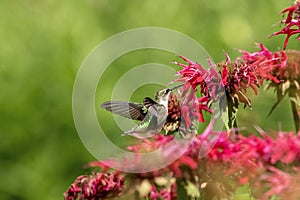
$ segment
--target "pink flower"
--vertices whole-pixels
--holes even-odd
[[[166,134],[170,133],[168,132],[178,131],[179,125],[180,127],[181,115],[181,110],[180,103],[178,99],[175,95],[171,93],[169,97],[168,104],[168,116],[164,125],[163,129],[164,129]]]
[[[298,200],[300,197],[300,172],[299,168],[293,168],[290,173],[288,173],[284,171],[277,168],[271,166],[270,168],[269,166],[268,172],[262,176],[260,180],[257,184],[258,187],[262,186],[264,187],[261,189],[266,189],[266,193],[262,194],[260,199],[265,200],[271,199],[269,198],[275,195],[279,197],[283,200]]]
[[[240,50],[240,52],[244,55],[240,58],[246,63],[246,65],[253,67],[253,73],[255,73],[261,84],[266,80],[269,80],[274,83],[277,84],[281,82],[281,79],[280,74],[282,74],[282,71],[286,68],[287,58],[286,53],[283,51],[273,53],[266,48],[263,44],[259,44],[260,49],[261,50],[253,53],[246,52],[248,51]]]
[[[255,73],[253,66],[248,64],[249,63],[242,62],[244,61],[239,58],[238,57],[235,61],[231,61],[228,55],[226,53],[226,60],[222,62],[216,64],[217,67],[222,76],[222,81],[226,90],[227,91],[231,94],[239,94],[239,91],[246,92],[246,89],[250,87],[251,88],[256,92],[256,91],[258,84],[258,79]]]
[[[287,8],[281,11],[282,14],[288,13],[286,19],[281,21],[282,25],[283,23],[285,27],[280,31],[273,33],[270,37],[281,34],[285,34],[286,36],[286,38],[284,42],[284,46],[283,49],[286,49],[288,42],[289,39],[292,35],[300,33],[300,2],[298,1],[299,0],[295,1],[294,5]],[[300,38],[298,35],[298,40],[300,40]]]
[[[239,58],[232,62],[226,53],[226,60],[218,63],[210,67],[209,70],[204,69],[201,65],[187,59],[188,58],[180,57],[188,63],[185,65],[177,62],[175,63],[184,68],[177,73],[182,76],[176,80],[179,81],[184,81],[187,89],[190,86],[195,89],[198,87],[200,88],[200,93],[205,96],[211,100],[219,100],[225,95],[223,90],[221,89],[225,88],[226,92],[233,98],[236,94],[239,98],[239,101],[246,104],[250,106],[250,101],[245,95],[246,90],[248,87],[252,88],[257,93],[257,88],[259,84],[253,65],[250,65]]]
[[[192,129],[191,127],[196,121],[203,122],[205,121],[203,115],[203,111],[206,111],[212,114],[212,110],[208,108],[208,104],[211,98],[203,97],[197,98],[194,90],[190,88],[190,91],[185,90],[182,94],[170,94],[168,102],[168,115],[165,123],[163,127],[165,134],[173,133],[179,130],[179,127],[186,129]]]
[[[184,68],[180,71],[177,73],[182,76],[176,81],[181,81],[185,82],[184,90],[186,90],[190,87],[193,87],[191,88],[195,89],[199,86],[200,86],[201,92],[204,94],[208,94],[208,89],[207,91],[205,79],[208,74],[208,71],[199,64],[192,61],[182,56],[179,57],[186,62],[187,62],[188,65],[187,65],[177,62],[174,63]]]
[[[163,186],[158,186],[153,183],[151,189],[149,196],[150,199],[153,200],[176,200],[177,198],[177,190],[176,192],[177,185],[175,181],[174,183],[170,183],[172,184],[168,186],[167,185]]]
[[[220,197],[228,195],[235,190],[234,187],[248,183],[252,185],[261,184],[259,188],[272,188],[264,196],[276,195],[281,196],[285,194],[286,189],[292,185],[300,185],[300,181],[297,182],[291,175],[284,175],[289,173],[290,165],[300,165],[300,132],[296,135],[293,133],[279,132],[268,135],[261,130],[262,137],[252,135],[248,137],[238,135],[236,139],[232,138],[231,133],[223,131],[214,133],[212,123],[205,132],[194,137],[188,148],[181,157],[164,168],[156,171],[138,174],[129,174],[125,173],[121,177],[118,172],[112,173],[100,173],[89,176],[80,176],[76,180],[65,194],[65,199],[70,200],[81,198],[86,199],[96,196],[117,196],[124,191],[124,181],[123,176],[134,178],[138,178],[142,180],[146,178],[152,183],[152,188],[149,194],[149,199],[173,199],[171,195],[176,195],[176,190],[155,185],[153,181],[156,177],[166,177],[171,174],[179,181],[189,181],[196,185],[199,183],[207,183],[208,187],[197,188],[204,193],[208,190],[214,190],[214,194]],[[149,140],[145,140],[141,143],[127,148],[136,153],[151,152],[156,149],[164,149],[168,143],[174,139],[173,135],[164,136],[158,135]],[[177,143],[165,150],[166,159],[171,154],[176,153],[181,144]],[[143,168],[142,164],[136,156],[137,161],[131,160],[135,167]],[[275,165],[283,166],[282,173],[278,173],[278,169],[271,167]],[[205,147],[206,157],[199,156]],[[96,162],[92,162],[92,166],[98,166]]]
[[[274,88],[277,94],[277,102],[273,106],[269,114],[271,114],[276,107],[286,95],[289,96],[293,111],[294,115],[294,121],[296,126],[296,130],[299,130],[300,118],[297,112],[299,108],[296,103],[293,103],[294,99],[300,98],[300,51],[294,50],[289,50],[276,52],[272,53],[267,48],[260,44],[260,51],[251,53],[245,51],[241,51],[243,54],[242,58],[244,62],[253,67],[257,76],[260,81],[260,84],[267,80],[269,81],[267,88]]]
[[[124,177],[117,172],[110,172],[106,173],[94,173],[91,175],[83,175],[78,177],[75,181],[64,194],[64,199],[67,200],[92,200],[105,199],[117,197],[121,195],[125,188]]]
[[[178,72],[179,78],[175,81],[180,81],[186,83],[183,87],[183,95],[181,96],[186,96],[181,109],[183,118],[180,118],[184,120],[188,128],[191,124],[190,114],[193,114],[197,118],[199,122],[204,122],[203,111],[207,111],[211,113],[212,112],[208,107],[208,103],[211,99],[208,97],[209,91],[209,87],[208,89],[207,85],[209,73],[210,72],[205,69],[199,64],[192,61],[182,56],[180,56],[187,64],[187,65],[177,62],[174,63],[184,68]],[[195,100],[195,93],[198,89],[199,86],[202,97]],[[191,113],[192,110],[195,110],[195,112]],[[190,92],[188,93],[189,88]]]

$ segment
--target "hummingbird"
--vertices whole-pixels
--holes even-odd
[[[155,93],[155,97],[154,100],[149,97],[145,97],[143,100],[143,103],[139,103],[118,101],[108,101],[101,104],[101,107],[113,113],[129,119],[142,121],[128,131],[127,131],[122,135],[129,135],[133,136],[137,138],[144,138],[149,137],[155,134],[161,130],[168,116],[168,102],[170,93],[174,90],[182,86],[184,84],[171,88],[167,88],[159,90]]]

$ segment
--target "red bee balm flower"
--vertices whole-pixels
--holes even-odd
[[[199,90],[201,96],[198,100],[200,111],[204,110],[212,112],[213,111],[209,110],[211,103],[218,102],[222,111],[228,110],[228,116],[225,124],[228,129],[235,127],[237,127],[236,116],[237,110],[240,102],[251,107],[251,100],[245,95],[246,91],[250,86],[257,94],[257,88],[259,83],[254,66],[250,64],[241,58],[231,61],[228,55],[225,52],[226,60],[218,63],[214,65],[209,59],[210,68],[206,70],[201,65],[190,60],[182,56],[181,57],[187,64],[176,62],[174,63],[184,68],[177,74],[181,76],[177,80],[177,81],[186,83],[182,89],[187,90],[191,88],[196,91]],[[198,118],[200,122],[204,121],[202,114]],[[226,106],[223,102],[226,102]]]
[[[252,66],[256,75],[260,81],[261,85],[265,80],[269,80],[274,83],[277,84],[281,82],[282,77],[279,76],[286,67],[287,59],[286,53],[283,51],[281,51],[273,53],[266,48],[263,44],[259,44],[260,50],[256,52],[252,53],[246,52],[248,51],[241,50],[239,51],[243,54],[241,58],[246,64],[247,65]]]
[[[289,7],[285,9],[281,12],[282,14],[287,13],[287,15],[286,19],[281,21],[282,25],[283,23],[285,27],[280,31],[273,33],[270,37],[281,34],[285,34],[286,36],[286,38],[284,42],[284,46],[283,49],[286,49],[287,44],[290,37],[295,34],[299,34],[300,32],[300,3],[298,0],[296,1],[295,1],[294,5]],[[298,40],[300,40],[300,36],[298,36]]]
[[[300,51],[294,50],[288,50],[280,51],[272,53],[267,48],[260,44],[261,50],[257,52],[251,53],[245,51],[241,51],[243,54],[242,59],[249,65],[253,66],[257,75],[260,80],[261,84],[266,80],[270,81],[267,86],[267,88],[274,87],[277,94],[277,102],[273,106],[269,114],[273,113],[272,112],[282,100],[285,96],[289,96],[292,108],[295,126],[297,131],[299,130],[300,124],[299,108],[300,88]]]
[[[125,188],[124,177],[117,172],[113,172],[109,173],[95,173],[91,175],[83,175],[78,177],[75,181],[64,194],[65,200],[79,200],[83,199],[92,200],[104,199],[113,198],[119,196],[123,192]]]

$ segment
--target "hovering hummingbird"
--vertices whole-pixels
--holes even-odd
[[[145,138],[153,135],[160,131],[166,120],[168,115],[168,100],[170,94],[173,90],[183,86],[181,85],[175,87],[158,90],[155,95],[155,101],[149,97],[144,97],[143,103],[139,103],[116,101],[109,101],[102,103],[101,107],[113,113],[113,114],[117,114],[124,117],[135,120],[140,120],[141,122],[139,123],[130,130],[125,132],[123,135],[131,135],[138,138]]]

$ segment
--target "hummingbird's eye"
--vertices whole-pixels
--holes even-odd
[[[165,94],[168,94],[171,90],[170,89],[166,89],[165,92]]]

